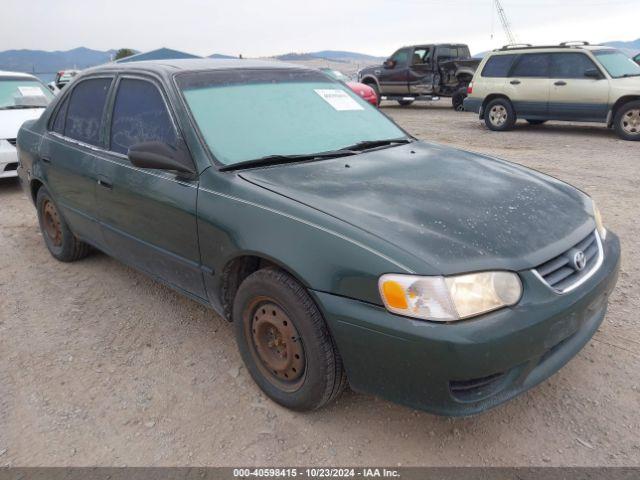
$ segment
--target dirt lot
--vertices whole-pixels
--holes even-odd
[[[47,253],[38,230],[34,209],[15,181],[0,182],[0,465],[298,465],[302,464],[363,465],[640,465],[640,246],[640,145],[621,141],[603,127],[551,123],[540,127],[521,127],[510,133],[488,133],[473,115],[453,112],[444,100],[439,105],[402,108],[391,105],[383,109],[417,137],[490,154],[494,154],[559,177],[589,192],[598,201],[607,225],[621,236],[624,252],[621,276],[605,322],[590,344],[560,372],[534,390],[484,415],[462,419],[440,418],[349,391],[327,409],[309,414],[292,413],[270,402],[260,392],[241,365],[230,326],[207,309],[180,296],[100,253],[74,264],[59,264]]]

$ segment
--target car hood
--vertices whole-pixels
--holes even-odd
[[[617,88],[623,89],[635,93],[640,93],[640,77],[628,77],[626,78],[617,78],[612,80],[612,84]]]
[[[28,109],[6,110],[0,110],[0,139],[16,138],[18,131],[23,123],[26,121],[39,118],[45,109],[43,108],[30,108]]]
[[[446,274],[493,269],[523,270],[534,267],[561,253],[577,243],[595,228],[590,201],[586,195],[563,182],[511,163],[446,147],[419,142],[337,159],[277,166],[244,171],[240,175],[248,181],[337,218],[389,242],[391,256],[394,247],[416,256],[416,272]]]

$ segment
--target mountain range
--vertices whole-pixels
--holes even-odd
[[[53,78],[56,72],[63,69],[82,69],[111,61],[116,51],[115,49],[103,51],[81,47],[66,51],[18,50],[9,50],[0,52],[0,70],[18,71],[32,73],[47,81]],[[385,58],[356,52],[331,50],[322,50],[317,52],[289,53],[269,57],[284,61],[324,60],[334,62],[355,63],[380,63]],[[613,41],[602,44],[619,48],[631,56],[640,52],[640,38],[633,41]],[[238,57],[215,53],[208,58],[236,58]]]

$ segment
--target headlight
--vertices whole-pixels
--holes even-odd
[[[601,214],[598,208],[595,203],[594,201],[593,203],[593,209],[594,219],[596,224],[596,228],[601,239],[602,240],[604,240],[606,236],[607,232],[606,228],[604,226]]]
[[[447,322],[460,320],[515,304],[520,300],[522,293],[522,285],[517,274],[498,270],[497,272],[483,272],[447,277],[438,276],[428,277],[394,274],[386,274],[381,276],[378,283],[380,294],[387,310],[400,315],[427,320]]]

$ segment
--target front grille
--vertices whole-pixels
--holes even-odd
[[[15,138],[9,138],[11,139],[7,139],[7,143],[8,142],[15,147],[17,143],[17,139]]]
[[[602,262],[603,251],[599,236],[595,230],[584,239],[560,255],[537,267],[534,271],[543,282],[556,291],[560,293],[565,293],[575,288],[582,283],[594,273]],[[580,263],[575,260],[581,251],[584,256],[584,263],[580,269]]]
[[[4,170],[5,172],[18,170],[17,169],[18,165],[18,162],[10,163],[6,165]]]

